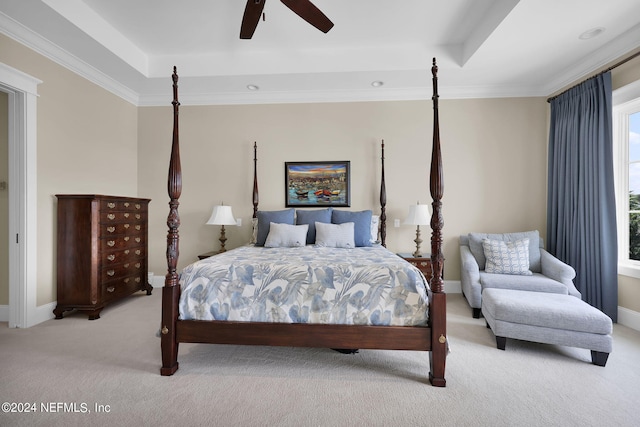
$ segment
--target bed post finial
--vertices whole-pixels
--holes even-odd
[[[161,375],[172,375],[178,368],[177,358],[178,348],[176,337],[176,324],[178,316],[178,301],[180,293],[180,289],[178,281],[177,266],[179,254],[179,234],[178,230],[180,223],[178,208],[182,188],[180,155],[179,150],[179,134],[178,119],[180,102],[178,100],[178,80],[177,69],[174,65],[172,77],[173,85],[173,131],[171,153],[168,176],[168,190],[170,211],[167,220],[168,229],[166,254],[167,262],[167,272],[162,294],[162,311],[161,344],[162,362]]]
[[[254,175],[253,192],[252,196],[253,210],[253,218],[257,218],[259,199],[258,185],[257,176],[257,143],[258,142],[254,141]]]
[[[386,202],[387,204],[386,195],[385,170],[384,159],[385,161],[384,150],[384,139],[382,139],[381,146],[381,178],[380,197],[380,201],[381,209],[379,230],[380,232],[380,238],[382,246],[386,247]]]
[[[443,179],[441,150],[439,130],[438,89],[437,73],[438,69],[435,58],[433,58],[433,65],[431,70],[433,77],[433,106],[434,112],[433,135],[431,167],[430,178],[430,189],[432,200],[432,209],[431,226],[432,230],[431,245],[431,255],[433,275],[431,282],[431,287],[434,292],[438,293],[443,292],[443,282],[442,275],[444,258],[442,251],[442,230],[444,223],[442,213]]]

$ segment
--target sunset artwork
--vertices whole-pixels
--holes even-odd
[[[349,186],[350,161],[332,161],[330,162],[285,162],[285,193],[287,207],[314,207],[323,206],[350,207]]]

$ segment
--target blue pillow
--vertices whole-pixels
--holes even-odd
[[[345,211],[341,210],[333,210],[332,215],[332,223],[339,224],[350,222],[354,222],[354,238],[356,247],[366,247],[371,246],[371,229],[372,211],[368,210],[356,212]]]
[[[314,244],[316,239],[316,231],[315,222],[327,223],[331,223],[332,213],[332,208],[326,208],[328,209],[314,210],[296,210],[296,224],[300,225],[305,224],[309,225],[306,242],[308,244]]]
[[[257,211],[258,229],[256,241],[256,246],[264,246],[267,237],[270,229],[270,222],[294,225],[294,216],[295,212],[294,209],[284,209],[286,210],[274,211]]]

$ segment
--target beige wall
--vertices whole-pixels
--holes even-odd
[[[8,305],[9,301],[9,283],[8,260],[8,189],[4,189],[0,188],[0,241],[4,248],[0,252],[0,305]],[[0,182],[8,183],[8,95],[0,90]]]
[[[428,183],[432,133],[432,103],[426,101],[189,107],[181,107],[180,120],[183,191],[181,199],[181,266],[196,259],[197,254],[218,248],[219,227],[205,225],[213,205],[222,201],[233,206],[234,214],[243,219],[243,228],[227,227],[228,248],[248,242],[250,233],[253,143],[257,139],[260,199],[260,209],[284,209],[284,161],[351,160],[352,210],[369,209],[379,212],[380,140],[385,139],[385,154],[388,222],[387,247],[394,251],[410,252],[414,249],[415,228],[410,226],[393,227],[393,219],[405,219],[409,204],[430,202]],[[446,280],[460,280],[457,236],[472,231],[498,232],[536,229],[545,234],[546,130],[546,103],[542,97],[474,100],[444,100],[440,102],[445,191],[443,201],[445,225],[444,230],[445,276]],[[171,106],[139,108],[139,194],[153,199],[150,216],[150,270],[158,274],[166,273],[165,251],[168,207],[166,178],[171,138]],[[428,252],[430,231],[425,229],[423,249]]]
[[[242,228],[227,227],[228,248],[248,242],[250,232],[253,142],[257,141],[261,209],[284,209],[284,161],[351,160],[352,210],[378,208],[380,140],[386,141],[386,163],[388,232],[387,245],[392,251],[413,251],[414,227],[393,228],[393,219],[404,219],[409,204],[429,201],[428,178],[432,125],[432,106],[430,101],[266,105],[250,106],[182,106],[180,119],[184,190],[181,199],[181,267],[196,259],[197,254],[218,248],[219,227],[205,225],[213,205],[222,201],[233,206],[235,216],[244,219]],[[55,193],[98,193],[150,197],[150,271],[163,276],[166,271],[167,172],[172,122],[170,79],[167,84],[167,107],[135,107],[0,34],[0,61],[44,81],[39,87],[38,112],[38,305],[55,301]],[[446,280],[460,280],[457,236],[472,231],[496,232],[535,229],[546,235],[546,171],[548,108],[545,98],[507,98],[499,99],[441,100],[441,131],[444,165],[444,243]],[[620,305],[640,312],[640,281],[620,277]],[[614,70],[614,86],[640,79],[637,62]],[[423,249],[429,249],[428,233],[423,233]]]
[[[37,202],[38,206],[37,253],[37,304],[42,305],[56,300],[55,265],[56,202],[55,193],[92,193],[137,196],[137,108],[127,102],[3,35],[0,35],[0,61],[43,81],[38,87],[37,114]]]

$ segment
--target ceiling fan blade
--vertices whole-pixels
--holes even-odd
[[[240,39],[251,39],[255,31],[263,11],[266,0],[247,0],[247,1],[242,21],[240,33]]]
[[[308,0],[281,0],[282,3],[306,21],[321,31],[327,33],[334,25],[328,17],[313,4]]]

